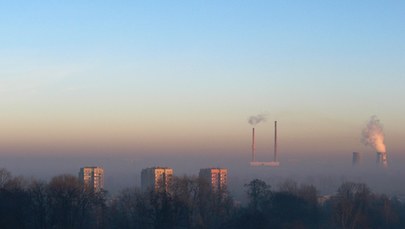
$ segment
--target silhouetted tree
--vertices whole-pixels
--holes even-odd
[[[319,219],[319,209],[317,201],[317,191],[315,187],[311,185],[298,185],[295,181],[287,180],[280,185],[280,191],[273,193],[272,204],[272,225],[279,228],[314,228],[318,227]]]
[[[32,181],[28,188],[29,202],[28,208],[31,213],[30,218],[30,224],[32,228],[44,229],[49,228],[48,223],[49,225],[49,217],[50,211],[49,213],[47,186],[46,182],[36,181]]]
[[[171,228],[181,229],[192,228],[259,228],[393,228],[404,228],[405,222],[405,205],[396,198],[391,199],[384,195],[373,194],[365,184],[348,182],[342,184],[334,195],[320,207],[317,201],[318,194],[316,189],[313,185],[298,184],[290,179],[282,183],[278,191],[271,191],[269,186],[264,181],[256,179],[245,185],[249,203],[245,206],[235,206],[230,194],[226,189],[220,190],[212,190],[210,184],[206,181],[196,177],[178,177],[173,179],[173,186],[168,189],[152,190],[141,192],[137,189],[125,189],[117,196],[107,201],[106,191],[96,192],[84,188],[75,176],[67,175],[55,176],[49,183],[34,180],[28,181],[20,177],[14,177],[6,170],[0,168],[0,228],[54,229],[75,228],[98,228],[140,228],[144,229]]]
[[[10,173],[6,170],[2,169],[0,172],[2,178],[0,190],[0,224],[1,228],[24,228],[28,225],[26,220],[29,214],[26,207],[28,203],[29,199],[28,195],[25,189],[26,187],[26,183],[24,179],[20,177],[13,178]]]
[[[258,211],[266,209],[270,206],[271,196],[270,185],[268,185],[263,181],[259,179],[255,179],[250,182],[250,183],[245,185],[248,189],[247,188],[247,192],[249,200],[249,207],[255,211]]]
[[[229,223],[228,222],[227,228],[266,228],[270,227],[270,220],[271,220],[268,216],[270,213],[272,205],[271,201],[272,196],[272,192],[270,190],[270,186],[263,181],[259,179],[254,179],[249,183],[245,185],[246,191],[248,198],[249,202],[247,208],[241,208],[233,214],[233,216]]]
[[[144,192],[134,189],[128,189],[121,192],[111,205],[110,210],[112,217],[109,225],[113,228],[221,228],[230,217],[232,210],[233,202],[229,194],[226,190],[221,190],[217,192],[212,190],[207,182],[198,178],[185,176],[183,177],[175,177],[169,192],[162,190],[151,190]]]
[[[4,188],[5,184],[12,178],[11,173],[7,170],[3,168],[1,168],[0,171],[0,188]]]
[[[213,190],[210,183],[207,180],[200,178],[197,179],[198,183],[199,192],[198,199],[199,213],[201,217],[201,220],[199,224],[199,228],[221,228],[226,222],[230,220],[233,209],[233,200],[230,194],[226,188],[221,189],[217,190]]]
[[[178,228],[194,228],[201,223],[201,217],[198,206],[199,192],[199,188],[198,178],[184,176],[180,178],[176,176],[173,180],[172,191],[173,203],[174,217],[175,217],[174,221],[176,222]]]
[[[81,214],[80,204],[79,206],[82,189],[82,186],[76,177],[71,175],[60,175],[53,178],[50,182],[48,186],[48,194],[50,213],[50,223],[53,227],[60,228],[79,228],[82,223],[82,219],[78,219]]]
[[[103,228],[103,222],[102,222],[105,209],[105,192],[95,192],[89,189],[85,189],[76,176],[68,175],[61,175],[55,177],[49,182],[47,191],[48,199],[48,204],[50,215],[50,226],[58,228]]]
[[[337,194],[334,198],[335,203],[334,210],[334,214],[335,220],[338,226],[342,228],[363,228],[368,227],[367,210],[369,206],[370,195],[371,195],[369,188],[364,184],[360,183],[346,182],[339,187]]]
[[[370,227],[375,228],[399,228],[399,220],[398,213],[396,213],[393,204],[395,200],[390,200],[387,196],[383,195],[375,195],[375,194],[371,196],[369,203],[369,207],[367,210],[368,218]]]
[[[146,193],[142,193],[137,189],[131,188],[122,190],[119,195],[111,203],[109,212],[110,218],[109,228],[149,228],[153,228],[153,217],[152,208],[149,202],[149,198]]]

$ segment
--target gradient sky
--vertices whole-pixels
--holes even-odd
[[[370,116],[377,115],[384,125],[388,150],[394,154],[405,153],[405,110],[403,101],[405,97],[405,1],[287,1],[9,1],[0,3],[0,155],[42,155],[126,153],[137,155],[147,154],[234,155],[249,154],[251,126],[247,123],[248,116],[263,113],[268,114],[268,121],[257,126],[259,151],[271,149],[273,120],[279,120],[280,150],[292,155],[305,153],[326,154],[349,153],[353,151],[375,151],[360,144],[360,133]]]

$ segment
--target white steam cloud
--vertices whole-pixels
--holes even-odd
[[[367,124],[367,126],[363,129],[362,134],[362,139],[361,141],[367,146],[371,146],[378,152],[385,153],[386,151],[386,147],[384,143],[384,136],[383,129],[382,125],[377,117],[378,116],[372,116]]]
[[[265,114],[257,114],[259,115],[251,116],[250,116],[248,120],[249,124],[254,125],[258,124],[262,122],[265,122],[267,119]]]

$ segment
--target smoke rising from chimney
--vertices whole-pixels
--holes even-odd
[[[258,124],[262,122],[265,122],[267,119],[265,114],[259,114],[255,116],[250,116],[248,120],[249,124],[254,125]]]
[[[382,124],[381,124],[379,119],[375,116],[376,115],[372,116],[367,124],[367,126],[363,129],[362,134],[362,143],[363,143],[367,146],[372,146],[377,152],[386,153],[386,147],[384,143],[384,136]]]

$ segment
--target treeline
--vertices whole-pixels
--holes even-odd
[[[107,209],[107,202],[105,192],[100,192],[96,193],[91,191],[85,190],[76,176],[68,175],[62,175],[52,178],[49,183],[34,180],[28,181],[21,177],[12,177],[10,173],[4,169],[0,169],[0,228],[11,228],[15,229],[24,228],[37,228],[41,229],[56,228],[102,228],[106,225],[105,216]]]
[[[32,180],[28,181],[20,177],[12,177],[8,171],[0,168],[0,228],[38,228],[42,229],[67,228],[71,229],[90,228],[199,228],[381,228],[405,228],[405,205],[396,199],[389,198],[384,195],[375,194],[364,184],[347,182],[342,184],[334,195],[320,200],[317,189],[311,185],[300,185],[291,181],[286,181],[276,190],[271,187],[263,181],[258,179],[253,180],[244,186],[249,201],[243,205],[233,200],[231,194],[226,190],[212,191],[208,183],[196,177],[178,177],[174,178],[172,187],[166,192],[142,192],[135,188],[122,190],[117,196],[108,196],[106,192],[92,192],[81,185],[76,176],[68,175],[57,176],[46,182]]]

